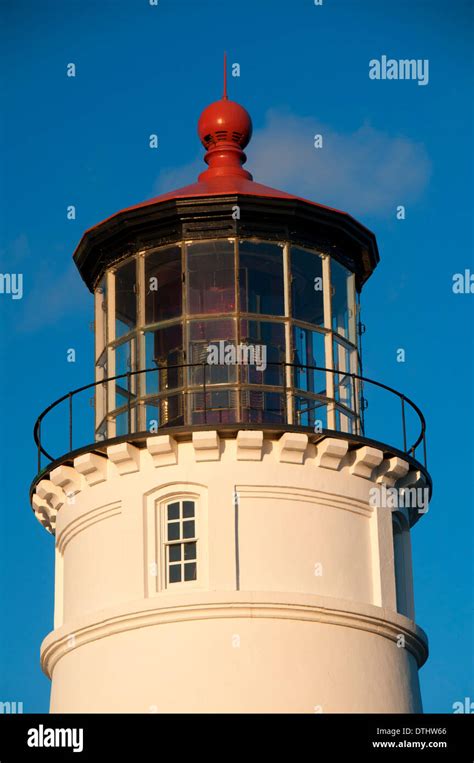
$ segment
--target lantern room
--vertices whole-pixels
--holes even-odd
[[[158,427],[204,424],[267,423],[310,425],[319,420],[322,427],[357,432],[359,416],[351,378],[346,374],[359,372],[356,320],[357,314],[355,274],[337,260],[313,248],[255,237],[200,239],[153,246],[131,256],[107,269],[95,290],[96,314],[96,380],[118,377],[115,382],[98,385],[97,410],[97,437],[103,439]],[[229,353],[228,347],[252,349],[262,360],[251,363],[252,352]],[[210,350],[217,349],[214,364]]]
[[[229,100],[225,97],[205,109],[197,126],[208,166],[194,184],[123,211],[85,233],[75,253],[75,261],[87,285],[95,294],[96,369],[95,412],[96,441],[170,427],[206,425],[265,424],[293,425],[358,434],[363,433],[362,387],[354,375],[360,374],[358,299],[361,287],[379,261],[374,235],[346,214],[256,183],[246,168],[244,151],[252,132],[251,118],[243,107]]]

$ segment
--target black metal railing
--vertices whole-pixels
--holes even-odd
[[[34,426],[34,438],[38,453],[38,474],[42,469],[42,455],[51,463],[72,452],[99,442],[126,435],[145,436],[150,433],[147,426],[140,426],[140,406],[152,405],[167,412],[152,433],[176,426],[194,426],[215,424],[250,425],[277,424],[315,430],[315,422],[319,421],[322,433],[338,432],[387,445],[414,458],[420,445],[423,452],[423,464],[426,468],[426,426],[424,416],[416,404],[402,393],[382,383],[360,375],[323,367],[282,362],[269,362],[267,366],[276,366],[278,378],[265,376],[266,371],[256,371],[254,366],[238,363],[235,378],[217,382],[212,380],[210,368],[223,368],[202,362],[159,366],[131,371],[90,383],[69,392],[56,400],[41,413]],[[106,401],[109,384],[126,379],[126,387],[120,385],[120,394],[127,401],[109,411],[105,402],[102,421],[98,422],[98,390],[104,390]],[[46,451],[43,434],[45,422],[58,413],[60,418],[52,428],[54,439],[63,439],[66,450],[55,456]],[[85,410],[78,407],[76,400],[88,390],[96,390],[93,398],[94,422],[76,435],[78,429],[84,429]],[[148,391],[142,379],[152,374],[158,375],[156,390]],[[220,392],[228,393],[233,402],[226,407],[216,403],[216,394]],[[167,387],[170,371],[177,371],[180,382],[173,388]],[[326,381],[322,390],[314,390],[316,374],[323,374]],[[381,390],[387,398],[374,406],[370,399]],[[173,418],[169,412],[178,399],[180,415]],[[277,399],[277,408],[265,402],[269,396]],[[397,413],[387,413],[395,400],[399,408]],[[118,432],[115,425],[120,416],[124,431]],[[196,381],[194,368],[202,368],[202,376]],[[323,412],[323,419],[309,418],[319,412]],[[367,410],[372,411],[372,421],[367,421]],[[394,434],[394,426],[401,430]],[[64,441],[64,427],[68,433]],[[382,425],[381,431],[377,431],[377,425]],[[247,371],[252,367],[252,377]]]

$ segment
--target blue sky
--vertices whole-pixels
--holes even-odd
[[[64,392],[93,380],[92,300],[70,259],[83,231],[119,209],[195,179],[203,161],[195,124],[203,107],[221,95],[222,51],[241,66],[241,78],[230,78],[229,95],[250,110],[255,128],[247,165],[256,180],[353,213],[377,235],[382,261],[363,291],[364,373],[403,391],[420,405],[428,421],[428,457],[435,488],[432,506],[413,531],[416,620],[429,634],[431,655],[420,675],[425,711],[452,712],[452,703],[474,696],[472,680],[472,481],[473,295],[452,293],[452,274],[473,268],[473,3],[439,0],[381,3],[377,0],[325,0],[320,8],[311,0],[245,0],[236,5],[215,0],[160,0],[156,8],[144,0],[67,1],[0,0],[2,76],[0,272],[24,273],[24,299],[0,295],[3,446],[1,456],[3,529],[1,545],[3,604],[1,613],[0,700],[23,701],[25,712],[48,711],[49,683],[39,668],[39,644],[53,626],[53,541],[35,521],[29,509],[28,488],[35,473],[35,453],[31,430],[39,411]],[[369,60],[382,57],[429,59],[429,84],[421,87],[414,81],[370,81]],[[315,133],[323,133],[325,148],[316,152],[311,143]],[[159,150],[148,148],[149,134],[159,135]],[[406,220],[396,220],[396,205],[406,205]],[[66,206],[77,207],[77,220],[66,220]],[[77,77],[66,78],[66,64],[76,63]],[[76,363],[67,363],[67,349],[76,349]],[[397,363],[397,348],[406,350],[406,363]]]

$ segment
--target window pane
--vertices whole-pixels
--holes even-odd
[[[136,327],[136,260],[133,259],[126,264],[118,268],[115,275],[115,324],[116,338],[119,338],[131,330]]]
[[[181,247],[173,246],[147,255],[145,261],[145,319],[147,324],[154,323],[180,316],[182,311],[182,282]]]
[[[208,389],[205,396],[203,392],[193,392],[188,394],[188,408],[191,413],[192,424],[209,424],[232,423],[237,422],[238,402],[237,390],[222,390],[216,391]]]
[[[240,308],[241,312],[248,312],[275,315],[284,315],[283,252],[282,248],[276,245],[268,243],[239,242],[239,270]]]
[[[195,535],[195,522],[193,521],[184,521],[183,524],[183,538],[193,538]]]
[[[324,312],[322,272],[322,260],[318,254],[291,247],[291,275],[292,297],[292,315],[296,319],[318,325],[324,325]]]
[[[256,424],[267,423],[282,423],[285,419],[285,407],[286,403],[285,396],[279,393],[262,391],[251,389],[241,391],[241,417],[243,422]]]
[[[162,396],[160,399],[154,399],[148,400],[145,408],[146,412],[146,430],[154,434],[160,427],[175,426],[181,426],[184,422],[184,395],[181,393]]]
[[[115,349],[115,376],[119,376],[133,370],[132,340],[118,345]],[[122,378],[116,379],[115,383],[116,397],[115,407],[119,407],[127,403],[129,395],[128,386],[130,383],[130,391],[132,398],[135,387],[135,377],[122,376]]]
[[[176,562],[181,561],[181,552],[182,544],[177,544],[169,546],[169,561],[172,562]]]
[[[353,416],[349,416],[343,413],[336,409],[335,415],[336,421],[336,430],[339,431],[353,434],[354,432],[353,428],[354,424]]]
[[[225,364],[227,345],[235,345],[236,324],[234,320],[224,319],[225,320],[193,321],[189,323],[190,343],[188,357],[188,363],[206,364],[206,384],[222,384],[231,382],[236,380],[236,365]],[[202,365],[197,365],[189,369],[189,378],[191,384],[202,386],[204,378]],[[208,348],[212,345],[212,355]]]
[[[253,351],[247,353],[247,357],[250,361],[251,365],[242,365],[241,370],[241,378],[244,383],[263,384],[274,386],[282,386],[284,382],[284,368],[281,364],[285,362],[285,332],[283,323],[242,320],[241,325],[241,344],[249,346]]]
[[[185,574],[184,577],[185,581],[197,580],[196,579],[196,564],[195,562],[191,562],[184,565]]]
[[[169,570],[169,582],[172,583],[181,582],[181,565],[179,564],[173,564],[175,565],[170,565]]]
[[[194,502],[190,501],[184,501],[183,504],[183,516],[186,517],[194,517],[195,506]]]
[[[320,368],[326,368],[325,357],[325,336],[322,332],[313,331],[296,326],[293,327],[293,362],[302,367],[295,367],[294,372],[295,382],[295,386],[299,389],[317,394],[326,395],[326,373],[323,371],[317,371],[309,369],[304,366],[316,366]]]
[[[175,520],[179,519],[179,504],[180,503],[176,502],[175,503],[169,504],[167,508],[167,514],[168,520]]]
[[[115,349],[115,376],[125,374],[132,369],[131,342],[129,341],[118,345]],[[126,378],[118,381],[116,382],[126,386]]]
[[[334,340],[333,350],[334,356],[334,367],[341,372],[334,375],[335,391],[335,396],[336,400],[351,408],[353,407],[353,395],[354,383],[351,376],[346,375],[352,371],[351,367],[355,356],[355,351],[348,349],[341,341]],[[341,431],[349,431],[345,429]]]
[[[116,427],[115,436],[121,436],[125,435],[129,433],[128,420],[128,414],[126,411],[117,415],[115,418]]]
[[[176,324],[154,331],[145,332],[146,369],[151,369],[159,366],[160,370],[156,372],[149,371],[145,374],[139,376],[145,376],[145,388],[147,395],[182,386],[183,382],[183,369],[178,367],[182,365],[184,361],[183,353],[182,324]]]
[[[206,242],[187,245],[187,256],[188,312],[193,313],[222,313],[235,311],[234,255],[234,244],[224,240]]]
[[[194,542],[195,543],[188,543],[184,544],[184,559],[187,560],[195,560],[196,558],[196,545],[198,545]]]
[[[309,397],[297,396],[295,399],[295,423],[300,426],[308,426],[318,430],[327,429],[327,404],[319,400]]]
[[[348,270],[332,258],[331,263],[332,306],[332,327],[334,331],[347,338],[355,345],[355,276]]]
[[[168,524],[168,541],[172,541],[181,539],[180,538],[180,523],[178,522],[172,522]]]

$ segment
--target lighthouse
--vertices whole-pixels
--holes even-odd
[[[32,512],[55,542],[54,628],[41,644],[41,667],[51,681],[51,713],[89,713],[413,713],[422,711],[418,672],[428,656],[427,636],[416,623],[410,541],[412,528],[426,513],[432,484],[426,465],[425,422],[420,409],[402,392],[363,374],[361,304],[363,288],[380,260],[375,235],[348,214],[261,184],[244,166],[252,129],[251,116],[224,91],[223,97],[203,110],[197,126],[206,165],[195,183],[121,211],[85,232],[73,256],[80,275],[95,299],[95,352],[89,385],[66,392],[40,415],[34,429],[39,468],[30,489]]]

